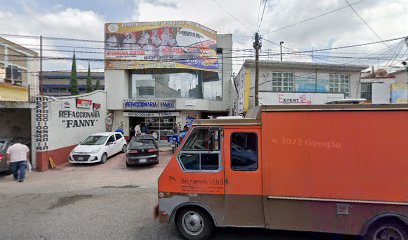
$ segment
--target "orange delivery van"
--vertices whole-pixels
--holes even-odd
[[[263,106],[253,111],[252,118],[231,119],[197,120],[182,144],[174,154],[158,180],[158,217],[162,223],[174,222],[181,235],[188,239],[209,239],[215,227],[249,227],[284,230],[319,232],[359,235],[371,240],[386,239],[408,240],[408,105],[360,105],[273,106]]]

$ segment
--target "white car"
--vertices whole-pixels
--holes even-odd
[[[105,163],[109,157],[117,153],[122,152],[126,152],[127,148],[127,144],[125,139],[121,133],[117,132],[107,132],[101,133],[93,134],[89,136],[72,150],[69,156],[69,162],[74,163],[97,163],[95,162]]]

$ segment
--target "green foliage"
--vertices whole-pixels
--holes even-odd
[[[78,82],[77,77],[76,60],[75,56],[75,52],[74,51],[73,57],[71,73],[70,87],[70,91],[71,95],[78,95],[79,93]]]
[[[93,89],[92,86],[91,74],[90,69],[90,63],[88,66],[88,72],[86,84],[86,91],[87,93],[92,92]]]
[[[99,79],[97,79],[96,83],[95,90],[101,90],[101,84]]]

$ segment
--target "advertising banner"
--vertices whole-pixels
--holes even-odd
[[[217,32],[194,22],[184,21],[162,21],[160,22],[142,22],[120,23],[105,23],[105,69],[133,69],[156,68],[183,68],[204,70],[211,71],[218,71],[219,68],[216,50],[216,40]]]
[[[325,104],[332,101],[344,99],[344,93],[288,93],[266,92],[259,92],[259,101],[261,105],[308,105]]]
[[[408,103],[408,84],[404,83],[400,83],[402,84],[391,84],[391,103]]]

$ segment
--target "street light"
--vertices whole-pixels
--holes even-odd
[[[284,43],[284,41],[280,41],[280,61],[282,61],[282,46]]]

